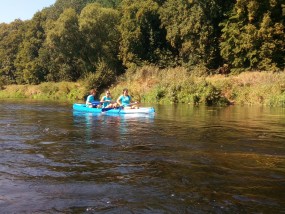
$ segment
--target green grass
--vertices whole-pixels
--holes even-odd
[[[206,76],[204,71],[195,70],[189,71],[183,68],[163,69],[159,69],[156,67],[146,66],[135,71],[128,71],[123,75],[115,86],[110,90],[116,94],[124,88],[127,87],[134,98],[143,102],[162,103],[186,103],[196,105],[202,104],[209,105],[218,105],[220,106],[232,104],[282,106],[284,106],[285,88],[285,72],[276,73],[268,72],[244,72],[240,74],[227,76],[223,75],[210,75]]]
[[[136,100],[147,103],[185,103],[193,105],[197,105],[201,104],[222,106],[231,104],[252,105],[285,106],[285,72],[276,73],[268,72],[246,72],[236,75],[210,75],[206,76],[204,71],[195,70],[189,71],[181,67],[170,69],[160,69],[156,67],[146,66],[135,70],[129,70],[123,75],[119,77],[117,83],[110,88],[114,101],[122,92],[123,88],[128,88],[131,96]],[[5,86],[3,90],[0,90],[0,98],[28,98],[46,100],[56,100],[83,101],[86,94],[87,96],[89,89],[83,81],[78,83],[68,82],[54,83],[50,82],[37,85],[13,85]],[[103,91],[99,96],[104,96]]]
[[[5,87],[4,86],[4,90],[0,90],[0,98],[28,98],[40,100],[67,100],[72,101],[79,100],[83,100],[84,96],[86,92],[85,88],[83,87],[78,83],[68,82],[63,82],[59,83],[47,82],[49,83],[44,83],[37,85],[9,85]]]

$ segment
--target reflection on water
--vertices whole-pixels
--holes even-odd
[[[88,113],[79,112],[73,111],[74,126],[81,126],[79,127],[85,126],[85,141],[88,142],[100,141],[108,142],[112,142],[115,140],[121,141],[125,139],[127,140],[130,136],[135,135],[139,138],[140,134],[145,134],[151,126],[154,120],[155,114],[114,114]]]
[[[285,108],[249,107],[234,106],[223,108],[193,107],[186,105],[157,105],[155,115],[110,115],[73,112],[70,104],[30,101],[0,101],[0,205],[2,213],[281,213],[285,212],[284,200],[285,196]]]

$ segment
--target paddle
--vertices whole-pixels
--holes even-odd
[[[104,112],[108,111],[112,109],[119,109],[119,110],[118,114],[121,110],[122,108],[123,110],[123,106],[121,106],[117,108],[102,108],[102,112]]]
[[[104,112],[108,111],[112,109],[115,109],[113,108],[102,108],[102,112]]]
[[[91,102],[92,106],[95,107],[98,105],[102,104],[101,103],[100,101],[95,101]]]
[[[117,108],[102,108],[102,112],[104,112],[108,111],[112,109],[119,109],[118,113],[120,113],[120,112],[124,107],[125,106],[121,106]],[[126,106],[132,107],[130,106],[134,105],[139,103],[138,102],[133,102],[135,103],[131,103]]]

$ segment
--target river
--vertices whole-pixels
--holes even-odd
[[[0,213],[171,213],[285,213],[285,108],[254,106],[207,107],[201,106],[195,107],[187,105],[153,105],[156,110],[155,115],[137,115],[113,116],[73,112],[71,104],[55,102],[19,100],[0,100]]]

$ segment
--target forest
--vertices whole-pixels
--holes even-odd
[[[152,66],[164,70],[171,68],[181,68],[189,73],[199,68],[208,75],[217,73],[238,75],[244,71],[259,71],[284,72],[285,40],[284,27],[285,5],[283,0],[237,0],[233,1],[213,0],[146,0],[142,1],[134,0],[57,0],[54,4],[36,13],[31,20],[22,21],[18,19],[8,24],[0,22],[0,86],[15,84],[20,85],[35,85],[47,82],[75,82],[81,79],[88,79],[93,81],[99,89],[107,88],[128,70],[135,70],[144,66]],[[176,69],[177,73],[182,70]]]

